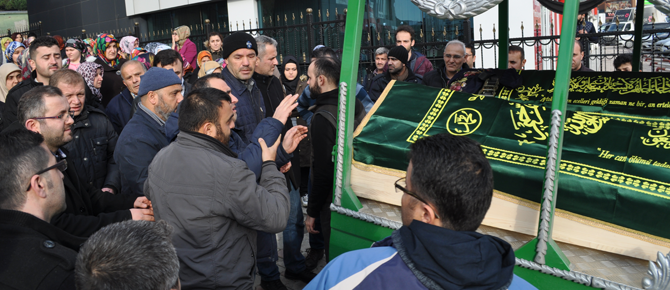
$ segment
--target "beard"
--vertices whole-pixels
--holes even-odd
[[[317,95],[321,94],[321,87],[315,81],[315,85],[314,87],[310,86],[309,89],[311,98],[313,98]]]
[[[174,112],[174,109],[171,109],[167,103],[164,100],[162,96],[159,96],[159,104],[155,107],[156,113],[159,117],[163,119],[163,121],[167,121],[168,118],[171,113]]]
[[[219,141],[223,144],[227,146],[228,146],[229,141],[230,139],[230,135],[226,136],[222,129],[222,127],[218,124],[214,125],[216,126],[217,133],[215,139]]]

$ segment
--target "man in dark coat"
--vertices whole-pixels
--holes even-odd
[[[8,92],[5,105],[2,114],[2,129],[9,127],[9,125],[17,120],[17,109],[20,98],[26,92],[35,87],[42,86],[49,83],[49,79],[56,71],[60,69],[62,65],[61,56],[58,43],[54,38],[48,37],[41,37],[32,42],[29,49],[30,57],[30,65],[36,68],[32,73],[30,78],[23,81],[16,85]]]
[[[300,165],[299,155],[295,154],[290,163],[281,168],[281,172],[285,174],[290,197],[290,203],[291,209],[287,225],[283,232],[284,252],[284,263],[286,268],[285,277],[294,280],[300,280],[307,283],[316,275],[306,269],[304,256],[300,253],[304,232],[304,224],[301,206],[299,188],[300,184],[299,180],[300,176],[298,172]],[[255,40],[259,51],[253,75],[253,79],[261,92],[265,106],[265,118],[273,116],[276,109],[285,97],[281,82],[273,73],[278,63],[277,58],[277,41],[267,36],[258,36]],[[261,286],[266,290],[282,288],[279,272],[276,262],[277,256],[276,235],[258,232],[258,266],[261,277]],[[293,127],[292,122],[285,122],[284,133]]]
[[[183,99],[182,93],[181,80],[175,75],[174,71],[156,67],[152,67],[142,77],[138,94],[141,98],[137,110],[122,132],[118,139],[114,155],[115,160],[121,169],[121,193],[143,195],[144,183],[148,174],[148,167],[154,157],[161,149],[169,144],[165,131],[165,123],[171,113],[175,112],[178,105]]]
[[[48,150],[41,135],[22,128],[0,136],[0,172],[4,172],[0,177],[0,209],[0,262],[0,289],[75,289],[74,269],[77,252],[84,239],[73,236],[49,223],[54,216],[64,211],[66,206],[62,170],[67,166],[64,160],[59,162]]]
[[[350,289],[504,289],[519,290],[536,288],[514,274],[515,256],[512,247],[502,239],[476,232],[491,204],[493,193],[493,171],[478,142],[463,136],[454,136],[446,133],[422,138],[410,146],[410,158],[405,177],[395,183],[396,191],[402,194],[401,205],[402,227],[384,240],[373,244],[372,248],[349,252],[334,259],[305,289],[329,289],[345,279]]]
[[[115,193],[120,190],[119,170],[118,166],[114,160],[113,155],[118,136],[104,113],[100,110],[92,107],[85,103],[85,90],[86,84],[79,74],[71,70],[59,70],[50,78],[50,85],[59,88],[68,102],[75,121],[71,128],[74,137],[72,141],[62,146],[70,152],[68,157],[71,162],[71,166],[75,169],[81,181],[97,189],[101,188],[105,191]]]
[[[109,102],[105,110],[108,117],[118,135],[120,135],[122,130],[130,120],[137,108],[139,86],[140,86],[141,77],[147,70],[141,62],[134,60],[129,60],[121,66],[121,75],[126,88]]]
[[[69,166],[64,172],[65,198],[67,206],[66,211],[52,218],[51,223],[69,233],[77,236],[88,237],[96,231],[108,224],[129,219],[140,219],[153,220],[153,212],[150,207],[150,203],[145,197],[114,195],[92,187],[82,182],[73,166]],[[27,129],[42,135],[48,148],[54,155],[58,161],[68,159],[68,151],[62,146],[74,139],[70,128],[74,123],[69,110],[69,105],[59,89],[51,86],[45,86],[32,89],[22,97],[18,107],[18,121],[14,123],[2,133],[23,129]]]
[[[407,66],[407,51],[401,46],[396,46],[391,49],[388,54],[388,70],[382,74],[377,76],[373,80],[369,94],[372,101],[376,102],[379,98],[390,81],[393,80],[419,84],[423,84],[423,80],[421,76],[415,75]]]
[[[381,74],[387,70],[388,56],[389,49],[385,47],[380,47],[375,50],[375,55],[374,64],[369,67],[363,83],[363,86],[366,91],[370,91],[372,83],[372,81],[377,75]]]
[[[466,47],[463,42],[456,40],[452,40],[446,44],[445,49],[443,54],[444,62],[443,64],[432,71],[424,75],[423,81],[425,85],[438,88],[446,88],[450,81],[460,70],[468,68],[465,57],[466,53]]]

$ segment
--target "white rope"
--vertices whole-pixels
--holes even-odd
[[[335,188],[333,203],[337,205],[341,205],[341,201],[343,182],[343,165],[344,161],[345,131],[346,114],[347,108],[346,109],[347,91],[347,82],[341,82],[339,90],[340,94],[339,99],[340,104],[339,105],[338,129],[337,154],[337,160]]]
[[[538,236],[538,242],[536,246],[536,255],[534,259],[535,262],[541,264],[545,264],[545,258],[548,247],[549,232],[552,210],[552,202],[554,199],[554,192],[553,192],[555,181],[556,163],[558,152],[558,144],[561,122],[561,118],[562,112],[559,110],[552,111],[552,116],[550,136],[548,143],[548,153],[543,198]]]
[[[400,222],[394,221],[384,218],[365,213],[360,212],[351,210],[331,203],[330,207],[331,211],[358,219],[384,227],[394,230],[399,229],[402,225]]]

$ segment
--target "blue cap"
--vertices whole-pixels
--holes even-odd
[[[169,86],[177,84],[181,85],[182,83],[180,79],[172,69],[168,70],[163,68],[155,67],[151,67],[141,78],[140,87],[138,92],[138,96],[142,96],[146,95],[149,91],[156,91]]]

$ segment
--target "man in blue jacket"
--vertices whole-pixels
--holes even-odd
[[[106,107],[105,112],[118,135],[120,135],[122,130],[132,117],[137,108],[137,104],[140,99],[137,99],[138,95],[141,78],[147,70],[141,62],[134,60],[129,60],[122,65],[120,70],[123,82],[127,89],[125,89],[111,100]]]
[[[165,123],[169,115],[175,111],[179,102],[183,101],[181,81],[172,70],[153,67],[142,76],[138,94],[141,98],[137,110],[122,132],[118,139],[114,157],[121,170],[121,183],[122,193],[143,195],[143,187],[148,174],[148,167],[156,154],[169,143],[165,133]]]
[[[493,192],[493,177],[492,170],[478,143],[466,137],[449,135],[445,133],[420,139],[410,146],[409,163],[405,177],[398,180],[395,185],[397,192],[402,193],[401,210],[403,226],[389,237],[374,244],[372,248],[345,253],[329,263],[304,289],[330,289],[337,285],[340,289],[535,289],[531,285],[513,274],[515,259],[512,247],[506,242],[496,237],[481,234],[476,232],[490,206]]]

